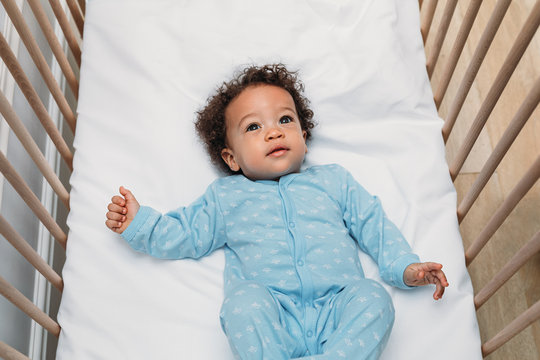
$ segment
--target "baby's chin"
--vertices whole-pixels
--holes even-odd
[[[278,181],[282,177],[294,173],[300,172],[301,166],[295,166],[294,168],[290,168],[279,171],[280,170],[272,171],[266,171],[247,173],[243,172],[244,176],[253,181],[264,180]]]

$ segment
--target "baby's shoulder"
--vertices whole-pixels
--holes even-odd
[[[316,176],[321,176],[335,178],[342,178],[350,173],[346,169],[338,164],[332,163],[334,164],[316,165],[312,166],[306,169],[305,172],[307,175]]]
[[[214,180],[207,188],[207,193],[212,194],[219,195],[219,197],[223,197],[227,194],[231,194],[238,190],[243,188],[246,186],[245,182],[245,177],[238,175],[230,175],[232,176],[219,177]]]

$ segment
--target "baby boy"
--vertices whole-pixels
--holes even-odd
[[[222,247],[225,252],[225,297],[220,314],[221,324],[237,359],[377,359],[384,348],[394,322],[394,310],[390,296],[379,283],[365,278],[357,253],[359,249],[370,255],[379,267],[381,276],[388,284],[404,289],[435,283],[434,299],[440,300],[448,283],[439,263],[421,263],[397,228],[385,215],[377,197],[372,196],[344,169],[336,164],[301,169],[314,123],[308,100],[303,95],[303,84],[281,64],[249,67],[228,83],[223,84],[198,114],[196,126],[213,162],[230,174],[213,182],[202,196],[192,204],[163,215],[149,207],[139,205],[133,194],[122,186],[108,207],[106,225],[125,239],[136,250],[165,259],[200,258]]]

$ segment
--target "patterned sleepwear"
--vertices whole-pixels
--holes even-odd
[[[382,277],[388,284],[405,289],[409,288],[403,281],[403,272],[408,265],[419,261],[395,225],[387,219],[377,198],[371,195],[344,169],[338,165],[313,166],[301,172],[283,176],[277,181],[266,180],[252,181],[241,175],[237,175],[218,179],[210,185],[204,195],[189,206],[180,208],[163,215],[148,207],[142,206],[132,222],[122,235],[134,249],[156,257],[169,259],[200,258],[223,246],[225,253],[225,297],[220,316],[222,326],[238,359],[262,359],[275,360],[296,358],[313,359],[377,359],[384,347],[394,321],[394,312],[391,298],[380,284],[365,278],[357,253],[358,247],[377,262]]]

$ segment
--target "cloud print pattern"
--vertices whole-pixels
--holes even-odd
[[[369,359],[377,357],[385,343],[393,322],[393,309],[390,297],[380,285],[365,278],[357,253],[359,247],[378,264],[381,276],[388,284],[405,289],[409,288],[403,281],[403,272],[408,265],[419,261],[398,229],[386,216],[377,197],[372,196],[340,165],[323,165],[281,177],[279,181],[265,180],[252,181],[241,175],[220,178],[213,182],[202,196],[190,205],[163,215],[149,207],[142,206],[132,222],[122,235],[135,250],[147,253],[155,257],[168,259],[199,258],[223,247],[225,252],[225,299],[221,314],[222,325],[236,356],[241,359],[287,359],[313,355],[311,359],[339,359],[342,353],[347,359]]]

